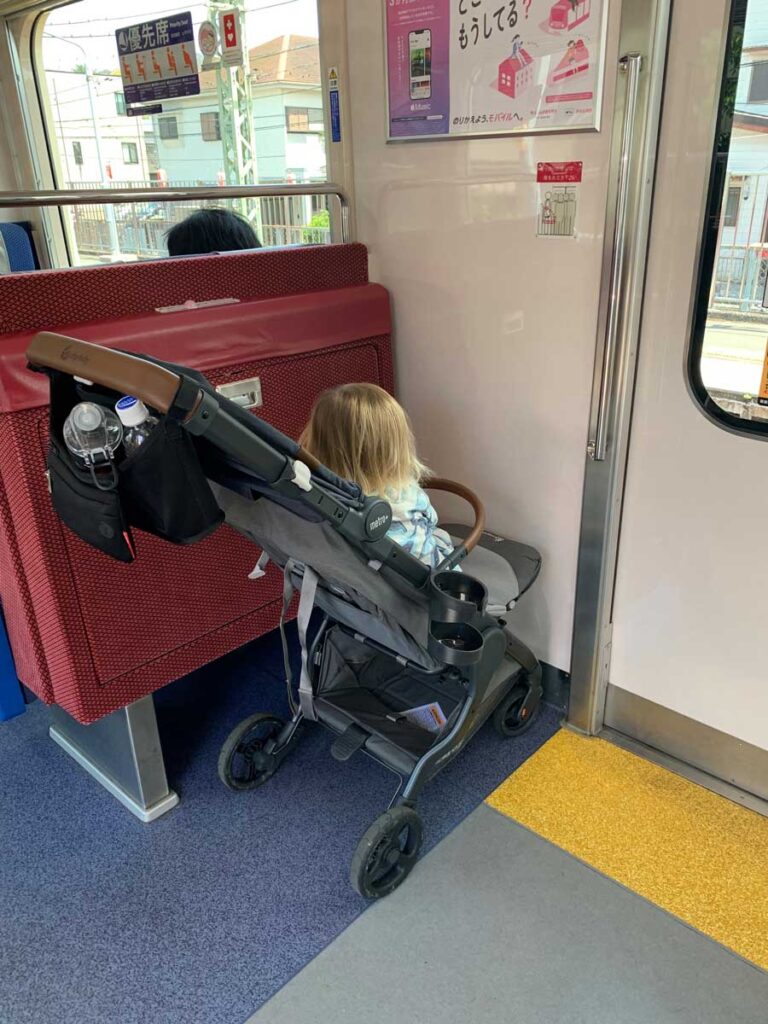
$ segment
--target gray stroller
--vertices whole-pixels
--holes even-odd
[[[259,712],[237,725],[222,747],[218,768],[222,782],[235,791],[264,786],[297,743],[304,723],[319,723],[336,735],[331,754],[342,762],[361,750],[401,777],[397,796],[360,839],[351,861],[351,884],[365,898],[383,897],[402,884],[418,858],[424,832],[415,804],[422,787],[455,757],[490,716],[502,737],[516,737],[531,726],[542,696],[540,663],[506,627],[505,615],[537,577],[542,559],[534,549],[484,531],[483,506],[473,493],[459,484],[433,479],[425,486],[462,496],[474,508],[474,526],[446,525],[456,549],[442,565],[432,571],[387,537],[392,515],[388,504],[329,472],[293,441],[222,396],[198,372],[145,357],[141,358],[46,332],[34,338],[27,353],[30,367],[49,374],[52,399],[50,470],[54,505],[69,527],[108,554],[130,560],[106,545],[105,495],[115,497],[109,515],[117,515],[126,537],[134,525],[176,543],[190,543],[216,528],[222,518],[262,550],[255,577],[270,559],[284,572],[283,624],[298,593],[297,621],[302,661],[295,681],[282,625],[290,721]],[[62,410],[77,397],[110,405],[119,394],[134,394],[159,414],[160,421],[148,443],[129,462],[87,467],[76,482],[84,500],[73,504],[71,485],[62,501],[60,483],[62,452],[56,442]],[[73,371],[90,381],[73,383]]]

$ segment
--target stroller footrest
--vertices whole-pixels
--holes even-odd
[[[342,734],[338,736],[331,748],[331,754],[338,761],[342,762],[347,760],[358,750],[363,747],[370,734],[365,730],[355,723],[351,723]]]

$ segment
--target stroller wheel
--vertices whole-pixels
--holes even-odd
[[[507,695],[499,704],[493,713],[493,724],[498,734],[505,738],[518,736],[527,731],[535,720],[538,709],[538,701],[531,710],[524,707],[530,688],[530,684],[526,682],[518,682],[512,688]]]
[[[422,844],[423,830],[421,819],[414,809],[403,806],[398,806],[380,815],[366,832],[358,844],[351,863],[350,880],[353,887],[359,894],[368,899],[380,898],[391,893],[405,880],[416,862]]]
[[[277,769],[280,761],[272,754],[263,752],[265,745],[278,736],[284,725],[281,719],[269,713],[257,713],[244,720],[232,730],[221,749],[218,760],[218,773],[221,780],[228,788],[238,791],[254,789],[268,781]]]

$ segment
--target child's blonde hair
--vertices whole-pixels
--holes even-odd
[[[302,434],[299,442],[306,450],[337,475],[358,483],[366,494],[382,495],[388,490],[399,490],[427,475],[429,470],[418,460],[413,432],[406,413],[396,400],[383,389],[373,384],[357,383],[338,386],[323,393],[315,403],[310,420]]]

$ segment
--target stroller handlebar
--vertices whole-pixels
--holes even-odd
[[[45,369],[51,369],[77,376],[112,390],[134,396],[164,415],[172,407],[182,381],[180,376],[168,369],[135,356],[50,332],[42,332],[35,335],[25,353],[30,366]]]
[[[422,485],[428,490],[438,490],[453,494],[460,497],[472,506],[475,516],[475,521],[472,529],[462,546],[467,553],[473,550],[479,541],[484,531],[486,518],[485,508],[479,497],[470,489],[462,484],[442,478],[428,478]]]

